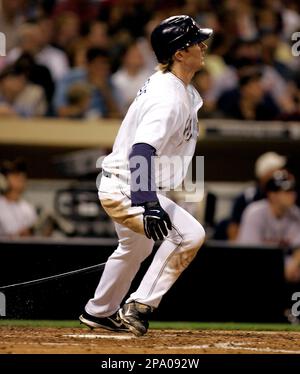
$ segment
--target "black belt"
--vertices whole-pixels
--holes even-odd
[[[110,177],[114,176],[120,180],[122,182],[126,184],[128,184],[128,181],[126,177],[120,175],[116,175],[103,169],[102,170],[102,175],[108,178],[112,178]]]
[[[102,175],[108,178],[111,178],[112,177],[112,173],[108,172],[104,170],[102,170]]]

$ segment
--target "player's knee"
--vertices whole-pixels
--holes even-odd
[[[185,240],[184,239],[185,244],[184,246],[189,250],[193,250],[198,251],[202,245],[205,239],[205,231],[201,224],[197,224],[199,225],[194,225],[192,230],[186,235]]]

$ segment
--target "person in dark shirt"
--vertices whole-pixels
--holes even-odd
[[[246,120],[255,120],[260,121],[273,120],[277,118],[280,112],[279,108],[273,99],[270,94],[264,92],[263,86],[261,82],[261,73],[255,68],[253,71],[249,71],[240,77],[239,83],[239,87],[231,90],[225,91],[219,98],[217,106],[226,117],[230,118]]]
[[[55,87],[51,74],[49,70],[46,66],[36,63],[33,56],[28,53],[24,53],[16,60],[15,65],[18,69],[23,70],[26,74],[29,81],[33,83],[42,87],[44,91],[47,101],[49,110],[51,109],[51,105]]]

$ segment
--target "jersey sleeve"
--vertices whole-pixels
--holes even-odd
[[[175,101],[167,100],[164,98],[157,98],[157,100],[147,107],[140,119],[135,136],[133,144],[142,143],[146,143],[150,145],[155,149],[158,156],[160,155],[164,147],[170,140],[170,139],[179,128],[182,122],[180,114],[180,104],[176,105]]]

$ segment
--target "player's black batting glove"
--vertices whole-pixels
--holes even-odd
[[[159,240],[163,240],[168,234],[168,229],[171,230],[172,228],[172,224],[168,214],[167,214],[158,201],[153,202],[148,202],[143,205],[145,210],[143,216],[144,225],[144,229],[146,236],[150,239],[151,237],[154,241]]]

